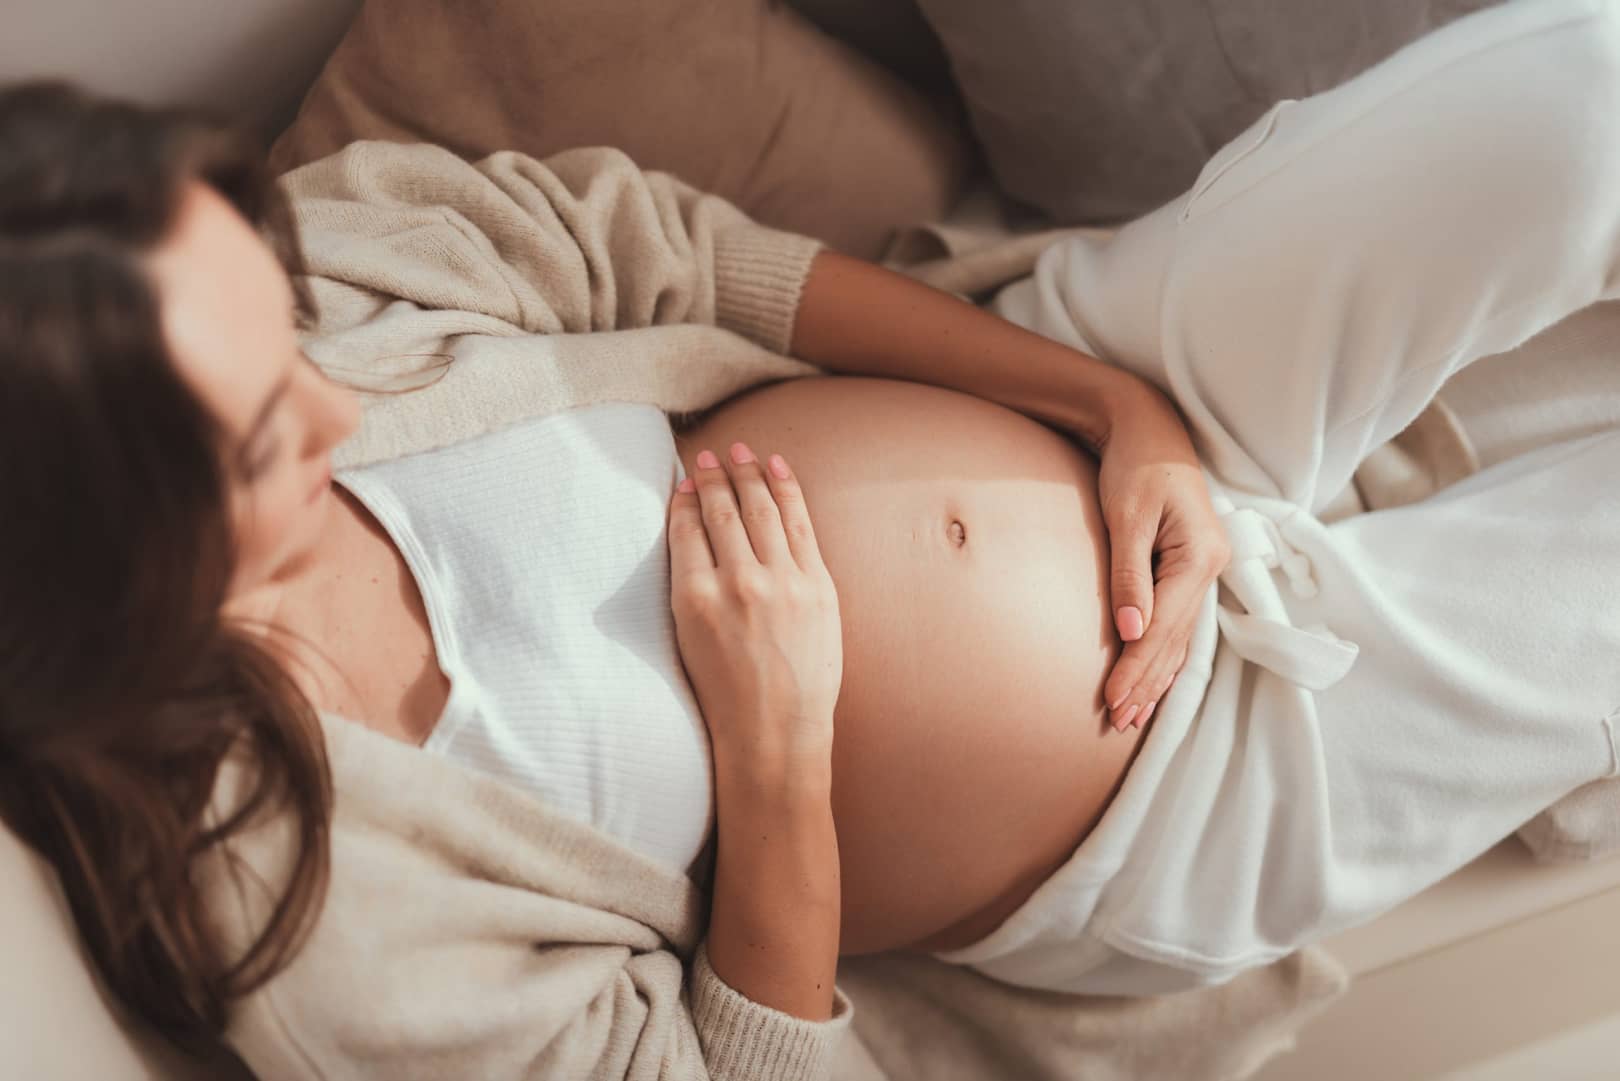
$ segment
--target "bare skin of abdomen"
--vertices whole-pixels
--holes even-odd
[[[841,954],[960,948],[988,934],[1062,864],[1105,811],[1136,750],[1142,731],[1114,732],[1100,690],[1120,647],[1108,613],[1108,546],[1097,497],[1096,460],[1068,436],[997,404],[943,388],[889,379],[828,376],[790,379],[745,391],[676,428],[676,448],[689,474],[705,447],[725,458],[731,442],[742,440],[761,458],[781,452],[799,477],[821,551],[838,591],[845,665],[835,716],[832,805],[838,838],[842,889]]]

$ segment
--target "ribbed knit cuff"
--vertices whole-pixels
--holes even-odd
[[[832,1018],[820,1023],[794,1016],[749,999],[725,983],[710,965],[706,940],[698,946],[693,965],[693,981],[690,991],[693,1020],[704,1049],[706,1064],[714,1081],[824,1081],[830,1077],[835,1054],[850,1025],[855,1011],[852,1003],[835,984]]]
[[[736,332],[778,354],[788,354],[801,293],[815,255],[824,245],[818,239],[751,224],[721,230],[714,239],[716,325]]]

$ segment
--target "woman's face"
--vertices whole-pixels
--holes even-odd
[[[159,286],[164,335],[179,372],[221,420],[228,434],[223,456],[239,562],[229,593],[232,598],[295,573],[313,550],[331,501],[329,451],[357,428],[361,413],[355,394],[332,382],[302,353],[295,330],[294,298],[288,277],[268,245],[222,196],[204,182],[191,182],[173,230],[148,259]]]

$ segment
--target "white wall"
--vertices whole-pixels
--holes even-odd
[[[273,137],[290,121],[298,102],[359,6],[360,0],[4,0],[0,24],[0,83],[43,75],[63,75],[99,91],[150,103],[184,103],[211,106],[251,118]]]

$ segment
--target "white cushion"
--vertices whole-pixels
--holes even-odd
[[[0,955],[5,961],[0,979],[0,1052],[6,1076],[41,1081],[147,1081],[226,1081],[228,1066],[187,1063],[134,1025],[125,1025],[123,1012],[106,998],[81,947],[67,905],[51,868],[5,828],[0,827]]]

